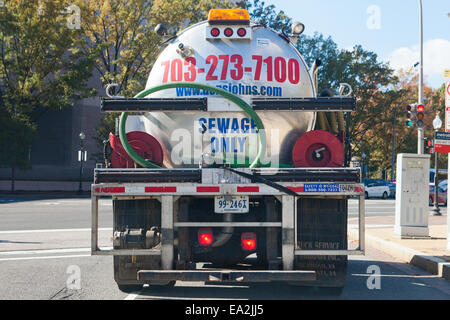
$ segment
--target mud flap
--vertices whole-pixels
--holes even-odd
[[[347,199],[300,198],[297,204],[298,208],[297,225],[297,241],[299,249],[310,250],[347,250],[347,216],[348,208]],[[315,282],[295,283],[297,285],[312,285],[322,287],[343,287],[346,281],[347,267],[347,256],[295,256],[295,270],[312,270],[316,271],[317,280]]]

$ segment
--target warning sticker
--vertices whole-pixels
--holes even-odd
[[[304,184],[304,192],[339,192],[340,190],[339,185],[337,184]]]

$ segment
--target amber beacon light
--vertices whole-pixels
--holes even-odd
[[[248,11],[244,9],[211,9],[209,13],[208,18],[209,24],[240,24],[247,25],[250,23],[250,19]]]

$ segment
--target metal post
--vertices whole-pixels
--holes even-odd
[[[81,143],[80,149],[81,153],[80,169],[79,174],[79,184],[78,193],[82,194],[82,181],[83,165],[83,150],[82,141]]]
[[[419,22],[420,44],[420,58],[419,81],[419,89],[418,102],[419,104],[423,104],[423,27],[422,4],[422,0],[419,0]],[[424,133],[423,128],[418,128],[418,154],[424,154]]]
[[[80,144],[79,159],[80,163],[79,182],[78,193],[81,194],[82,192],[82,177],[83,169],[84,151],[84,147],[83,142],[86,137],[84,133],[82,131],[79,135],[80,140]]]
[[[174,200],[173,196],[161,196],[161,234],[162,238],[161,245],[161,266],[163,270],[173,270],[174,248],[174,234],[173,227],[174,220],[173,218],[174,206],[173,202]]]
[[[94,254],[98,249],[98,196],[94,195],[92,195],[91,200],[91,220],[92,218],[91,227],[91,254]],[[94,193],[92,189],[92,194]]]
[[[365,250],[365,194],[363,193],[359,195],[359,205],[358,209],[359,219],[359,235],[358,239],[359,241],[359,245],[358,249],[364,252]]]
[[[434,149],[435,155],[435,166],[434,185],[434,202],[433,215],[441,215],[438,200],[438,176],[438,154]]]
[[[397,110],[398,106],[396,106],[394,112],[393,129],[393,138],[392,151],[392,155],[391,172],[391,181],[394,181],[394,174],[395,156],[395,132],[396,122]]]
[[[296,204],[295,197],[286,195],[282,195],[282,254],[283,270],[294,270],[294,260],[295,240],[294,221],[294,217],[296,213]]]

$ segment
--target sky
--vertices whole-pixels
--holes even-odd
[[[301,21],[305,26],[305,34],[313,35],[315,31],[330,37],[337,43],[340,48],[349,49],[359,44],[365,49],[377,53],[381,61],[388,62],[396,70],[403,68],[408,69],[419,61],[419,0],[265,0],[266,5],[274,4],[278,10],[282,10],[295,21]],[[425,84],[436,88],[441,86],[445,81],[443,74],[444,69],[450,69],[450,8],[450,0],[423,0],[423,12],[424,64]]]

